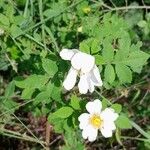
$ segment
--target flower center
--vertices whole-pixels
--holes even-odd
[[[100,128],[101,124],[102,126],[103,121],[99,115],[95,114],[90,118],[90,124],[96,128]]]

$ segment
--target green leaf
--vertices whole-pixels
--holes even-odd
[[[50,99],[50,92],[48,91],[43,91],[41,92],[35,97],[34,104],[37,105],[39,103],[47,103],[47,99],[48,100],[50,101],[49,97]]]
[[[144,20],[140,20],[142,21],[139,21],[137,25],[142,28],[147,27],[147,22]]]
[[[23,80],[19,80],[21,81],[17,80],[15,82],[16,86],[20,88],[35,89],[36,88],[40,89],[41,88],[46,84],[49,79],[50,78],[46,75],[34,75],[36,74],[29,76],[25,79]]]
[[[62,133],[63,131],[64,119],[59,118],[53,115],[54,114],[49,114],[48,119],[48,121],[52,124],[53,124],[55,132],[58,133]]]
[[[13,24],[10,28],[11,35],[15,38],[16,37],[22,33],[21,27],[20,29],[18,26],[17,26]]]
[[[81,51],[86,53],[90,53],[90,48],[87,43],[87,42],[84,41],[80,43],[79,48]]]
[[[128,69],[130,68],[125,65],[121,64],[116,64],[115,69],[116,69],[116,73],[121,83],[131,83],[132,79],[132,73],[130,69]]]
[[[114,109],[116,113],[120,113],[122,109],[122,106],[119,104],[114,104],[110,107]]]
[[[13,81],[11,81],[8,85],[5,91],[5,95],[4,93],[6,99],[11,97],[12,96],[13,96],[15,89],[15,82]]]
[[[109,65],[106,65],[104,73],[105,80],[110,83],[112,83],[115,79],[115,74],[114,69],[112,65],[108,64]]]
[[[104,58],[100,55],[96,55],[95,58],[96,64],[99,65],[105,64]]]
[[[11,113],[13,112],[18,108],[16,108],[18,106],[18,103],[17,103],[11,99],[7,99],[7,100],[3,101],[3,108],[6,109],[6,111],[7,111],[11,109]],[[16,108],[16,109],[15,109]]]
[[[111,43],[112,43],[111,38],[105,38],[103,42],[103,48],[102,55],[105,62],[111,62],[113,60],[114,54],[114,50]]]
[[[140,51],[134,51],[133,53],[132,51],[127,59],[122,61],[121,63],[125,64],[133,68],[133,69],[144,65],[147,60],[150,56],[150,55],[144,52]]]
[[[9,26],[10,22],[9,24],[9,19],[4,15],[1,13],[0,14],[0,23],[2,23],[4,25]]]
[[[100,51],[100,42],[96,39],[92,39],[91,44],[91,51],[92,53],[96,53]]]
[[[103,110],[108,107],[109,104],[107,99],[103,99],[102,102],[102,108]]]
[[[129,119],[124,115],[120,115],[116,121],[116,124],[118,128],[123,129],[131,129],[132,127],[132,126]]]
[[[71,98],[71,103],[70,104],[74,109],[79,110],[80,110],[80,100],[76,95],[72,95]]]
[[[81,42],[79,48],[82,52],[89,53],[89,54],[92,53],[92,54],[96,53],[100,51],[100,43],[97,39],[93,38],[90,38]]]
[[[24,99],[31,99],[32,95],[35,90],[35,89],[30,88],[26,88],[22,91],[21,98]]]
[[[55,112],[54,111],[53,116],[55,116],[59,118],[68,118],[71,114],[72,116],[73,110],[71,107],[66,106],[64,107],[63,107],[59,109]]]
[[[47,17],[51,18],[57,16],[64,10],[66,6],[65,7],[65,3],[60,1],[61,2],[55,3],[54,2],[52,6],[51,4],[51,8],[46,10],[47,11],[44,11],[43,15],[45,15]]]
[[[142,67],[146,62],[147,60],[150,56],[150,55],[142,51],[140,51],[140,49],[141,43],[137,43],[136,45],[134,44],[132,44],[130,48],[130,52],[128,53],[125,52],[125,48],[123,51],[123,49],[118,51],[117,52],[115,56],[115,60],[114,63],[117,64],[123,64],[130,67],[134,72],[138,72],[139,73],[141,71]]]
[[[52,85],[51,89],[52,87],[51,92],[51,98],[55,100],[55,101],[59,101],[60,103],[61,99],[61,91],[62,87],[58,87],[53,84]]]
[[[58,70],[58,66],[57,68],[56,62],[49,59],[44,58],[42,61],[42,66],[45,71],[51,76],[55,76],[54,75]]]

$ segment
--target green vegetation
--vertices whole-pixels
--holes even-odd
[[[69,150],[100,149],[105,150],[112,149],[131,149],[146,150],[150,149],[150,111],[149,107],[150,75],[150,66],[149,62],[150,52],[150,4],[149,0],[134,1],[128,0],[64,0],[0,0],[0,137],[1,141],[0,148],[5,149],[56,149]],[[93,93],[84,94],[80,94],[76,85],[71,91],[66,91],[63,86],[63,82],[67,74],[70,67],[70,62],[61,59],[59,53],[63,48],[74,49],[78,49],[83,52],[94,56],[101,75],[103,83],[103,87],[97,87]],[[87,102],[96,99],[101,99],[103,108],[112,107],[119,116],[115,123],[117,128],[112,138],[106,139],[99,134],[96,141],[92,143],[83,139],[80,131],[78,118],[80,114],[85,112],[85,106]]]

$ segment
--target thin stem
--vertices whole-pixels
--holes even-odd
[[[150,9],[150,6],[126,6],[128,7],[125,6],[121,7],[112,8],[109,10],[104,10],[107,11],[116,11],[123,10],[136,9]]]
[[[113,104],[98,91],[96,89],[95,91],[102,99],[106,99],[109,104],[111,105]]]
[[[123,136],[121,136],[122,139],[126,139],[135,140],[141,141],[148,142],[150,143],[150,140],[148,139],[141,138],[135,137]]]
[[[23,15],[26,19],[27,16],[27,12],[28,14],[27,10],[28,11],[29,0],[26,0],[26,3]]]
[[[51,30],[49,30],[51,29],[45,26],[45,30],[49,35],[51,39],[55,46],[57,52],[59,52],[59,48],[57,43]]]
[[[115,8],[117,7],[113,1],[111,0],[109,0]]]
[[[46,144],[45,143],[44,141],[40,141],[40,142],[36,140],[36,139],[29,136],[25,134],[21,134],[17,132],[9,130],[2,128],[0,128],[0,133],[3,135],[15,138],[28,141],[33,142]]]
[[[48,21],[52,18],[56,17],[60,15],[64,12],[65,12],[70,9],[77,5],[83,1],[85,0],[81,0],[71,5],[66,8],[63,8],[65,9],[58,14],[50,17],[49,17],[45,19],[43,19],[43,21],[38,22],[38,23],[33,26],[32,26],[25,30],[17,36],[16,37],[16,38],[20,36],[33,29],[34,28],[35,28],[44,23]]]
[[[113,8],[105,4],[106,3],[99,2],[95,0],[91,0],[91,1],[99,4],[99,5],[104,7],[108,9],[104,10],[104,12],[113,11],[125,10],[134,9],[150,9],[150,6],[145,6],[147,5],[141,6],[129,6],[117,7]]]
[[[42,23],[44,21],[43,14],[43,1],[41,0],[39,0],[39,4],[38,2],[39,6],[39,9],[40,19]],[[42,33],[42,39],[44,44],[44,48],[46,51],[46,46],[45,33],[44,24],[41,25]]]
[[[132,121],[130,121],[131,125],[140,133],[145,137],[150,140],[150,134],[146,133],[141,127],[134,122]]]
[[[11,114],[23,125],[25,129],[27,129],[30,134],[39,142],[37,143],[40,143],[42,147],[46,150],[46,148],[43,143],[40,142],[40,141],[32,132],[19,118],[13,113]]]
[[[20,105],[6,111],[0,114],[0,118],[1,117],[4,115],[5,115],[10,112],[16,110],[14,109],[18,109],[20,107],[24,106],[29,103],[34,101],[32,100],[34,99],[30,100]]]
[[[51,127],[48,121],[46,123],[46,146],[47,150],[50,150],[49,143],[50,145],[50,137],[51,131]]]

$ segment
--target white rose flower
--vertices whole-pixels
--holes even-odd
[[[79,91],[81,94],[85,94],[89,91],[92,93],[94,90],[95,86],[102,86],[102,82],[99,71],[98,67],[95,64],[95,59],[94,57],[90,55],[79,51],[80,50],[74,49],[71,50],[67,49],[63,49],[60,53],[61,58],[65,60],[70,60],[71,62],[71,67],[67,76],[63,83],[64,88],[67,90],[71,90],[75,85],[77,78],[78,74],[80,78],[78,85]]]
[[[92,102],[88,102],[86,105],[86,108],[89,113],[84,113],[80,115],[78,119],[80,123],[79,126],[82,131],[82,137],[85,139],[87,139],[92,142],[96,140],[98,132],[98,130],[100,130],[102,135],[106,138],[111,137],[113,132],[116,128],[114,121],[118,118],[118,114],[116,113],[115,113],[114,109],[110,108],[106,108],[106,109],[102,111],[102,104],[100,100],[97,99]]]

